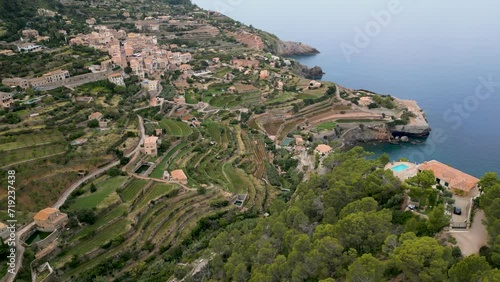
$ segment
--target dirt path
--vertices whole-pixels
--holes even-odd
[[[488,237],[486,226],[484,226],[483,221],[485,218],[483,210],[478,210],[475,215],[471,228],[466,231],[450,231],[450,234],[457,240],[457,244],[461,250],[464,256],[468,256],[474,254],[478,254],[481,247],[487,245]]]

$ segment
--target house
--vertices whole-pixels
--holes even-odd
[[[31,38],[35,38],[39,36],[39,32],[36,30],[31,29],[27,29],[22,31],[22,36],[24,37]]]
[[[108,75],[108,81],[110,81],[110,82],[120,86],[125,86],[124,80],[122,74],[120,73],[113,73]]]
[[[179,169],[180,170],[175,170],[170,172],[170,180],[175,181],[177,181],[183,184],[188,184],[188,179],[183,170]]]
[[[472,190],[478,187],[479,179],[435,160],[434,160],[423,163],[417,167],[419,172],[426,170],[433,171],[436,178],[436,182],[441,185],[448,188],[452,191],[457,194],[468,194]]]
[[[317,89],[321,87],[322,85],[321,83],[314,80],[313,80],[311,81],[310,81],[309,85],[309,89]]]
[[[41,47],[42,46],[31,43],[24,43],[16,46],[19,52],[29,52],[41,50]]]
[[[34,217],[34,219],[37,229],[41,231],[46,231],[50,232],[61,228],[68,222],[68,218],[66,214],[61,212],[55,208],[46,208],[38,212]]]
[[[185,98],[183,95],[178,95],[180,96],[174,97],[174,103],[179,104],[184,104],[186,103]]]
[[[254,68],[254,69],[258,67],[259,65],[259,61],[257,60],[253,60],[237,59],[233,59],[231,62],[232,65],[237,68],[241,67]]]
[[[5,108],[6,108],[10,107],[13,102],[13,94],[9,93],[0,92],[0,107]]]
[[[96,19],[94,18],[90,18],[86,20],[86,22],[88,25],[92,25],[96,24]]]
[[[145,154],[156,157],[158,153],[157,148],[158,137],[154,136],[149,136],[145,138],[144,144],[144,148]]]
[[[295,139],[295,145],[298,146],[302,146],[304,145],[304,141],[302,137],[300,136],[296,136]]]
[[[102,119],[103,115],[103,114],[99,112],[95,112],[93,113],[88,116],[88,120],[95,120],[93,119],[100,121]]]
[[[264,80],[268,78],[269,76],[270,75],[268,70],[262,70],[259,75],[259,79],[262,80]]]
[[[108,119],[102,119],[100,120],[99,121],[99,128],[104,129],[102,128],[107,128],[109,124],[112,121]]]
[[[329,154],[331,151],[332,153],[332,148],[329,146],[324,144],[320,144],[315,148],[315,152],[323,156]]]
[[[15,54],[12,50],[8,49],[4,49],[6,50],[0,50],[0,55],[3,55],[10,56]]]
[[[0,238],[4,240],[9,237],[10,233],[7,225],[1,222],[0,223]]]
[[[143,88],[145,88],[149,91],[158,91],[159,89],[159,84],[158,80],[144,80],[142,84]]]
[[[16,77],[14,78],[6,78],[2,80],[2,84],[6,85],[4,86],[14,87],[18,87],[18,86],[24,89],[25,89],[29,87],[29,84],[28,80],[23,78]]]

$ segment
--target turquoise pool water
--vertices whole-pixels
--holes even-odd
[[[400,172],[405,170],[409,168],[407,165],[403,164],[400,164],[391,168],[394,172]]]

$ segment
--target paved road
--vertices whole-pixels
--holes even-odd
[[[461,250],[464,256],[468,256],[474,254],[478,254],[481,247],[487,245],[488,241],[488,235],[486,227],[483,223],[483,220],[485,220],[484,212],[482,210],[478,210],[475,215],[472,225],[468,230],[462,231],[458,230],[453,230],[449,232],[457,241],[457,244]]]
[[[65,202],[72,192],[85,182],[105,172],[111,168],[120,164],[118,160],[103,167],[80,179],[74,183],[64,192],[53,206],[55,208],[59,209]],[[25,249],[22,245],[20,238],[33,227],[34,223],[33,221],[16,232],[16,245],[17,249],[16,256],[16,275],[19,270],[23,262],[23,257]],[[144,126],[142,117],[138,116],[139,122],[139,128],[141,132],[141,136],[140,141],[134,150],[127,154],[126,153],[126,158],[136,154],[140,149],[141,143],[142,145],[144,141],[145,133]],[[6,274],[8,275],[2,279],[7,282],[11,282],[15,280],[15,275]]]

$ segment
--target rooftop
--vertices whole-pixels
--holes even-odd
[[[181,180],[187,180],[187,177],[183,171],[183,170],[178,169],[180,170],[175,170],[170,173],[172,178],[174,179]]]
[[[38,212],[34,217],[35,220],[47,220],[50,215],[55,213],[59,212],[59,210],[54,208],[49,208],[51,207],[47,208],[46,208]]]
[[[475,188],[479,180],[479,179],[466,173],[435,160],[431,160],[433,161],[426,162],[418,166],[418,170],[429,170],[433,171],[436,177],[440,179],[449,183],[452,188],[468,192],[474,188]]]
[[[148,136],[147,138],[146,136],[144,143],[147,144],[156,144],[158,139],[158,137],[154,136]]]
[[[321,153],[328,153],[332,151],[332,149],[329,145],[321,144],[317,146],[315,150]]]

